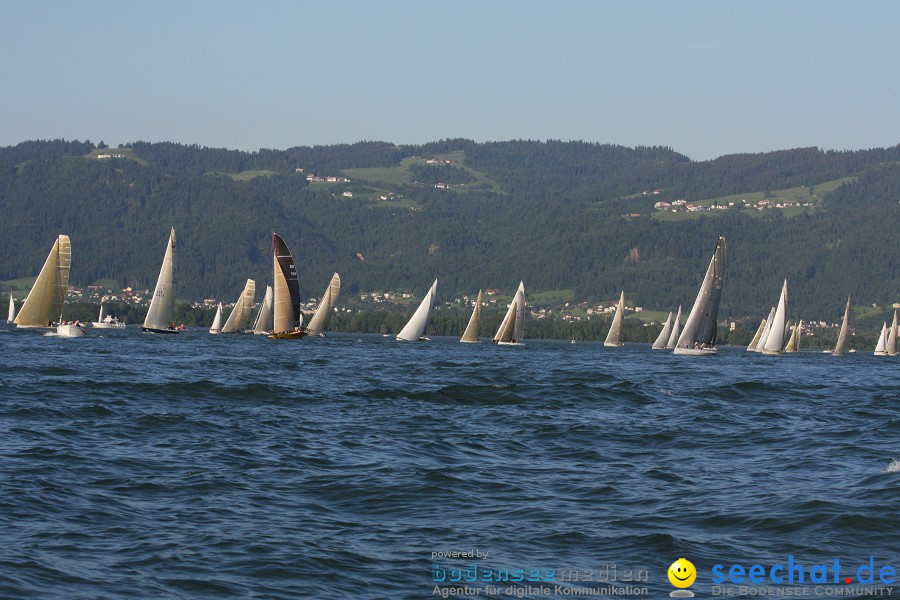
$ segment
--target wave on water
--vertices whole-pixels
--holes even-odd
[[[894,459],[886,468],[885,472],[890,473],[900,473],[900,459]]]

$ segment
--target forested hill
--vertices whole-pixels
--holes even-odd
[[[900,301],[898,234],[900,218],[900,147],[849,152],[823,151],[811,148],[724,157],[697,163],[671,149],[553,141],[476,142],[452,139],[413,147],[380,142],[245,152],[168,143],[136,142],[119,149],[61,140],[26,142],[0,151],[0,281],[36,275],[57,232],[71,235],[73,250],[71,283],[83,286],[104,278],[138,288],[153,288],[170,225],[178,235],[177,275],[179,297],[235,299],[248,276],[262,285],[271,280],[271,231],[282,233],[297,258],[303,295],[319,296],[332,272],[341,273],[345,293],[381,290],[409,291],[420,296],[436,276],[440,296],[470,294],[482,287],[513,290],[521,278],[529,291],[573,289],[578,300],[609,300],[624,288],[629,303],[666,310],[680,303],[690,306],[718,234],[727,237],[728,259],[721,316],[764,315],[778,297],[782,278],[790,279],[792,303],[808,317],[836,320],[849,292],[857,303],[882,304]],[[692,212],[660,211],[653,204],[678,201],[730,208]]]

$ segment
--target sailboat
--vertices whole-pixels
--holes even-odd
[[[222,333],[222,315],[223,309],[221,301],[218,305],[217,310],[215,314],[213,322],[209,330],[209,334],[218,334]]]
[[[665,349],[668,340],[671,334],[672,318],[672,313],[670,310],[662,330],[652,345],[650,349]]]
[[[478,342],[478,336],[483,295],[480,289],[475,303],[472,314],[465,330],[459,341],[463,343],[474,343]]]
[[[887,356],[886,348],[887,344],[887,327],[886,322],[883,322],[883,326],[877,343],[874,352],[874,356]]]
[[[123,323],[117,318],[111,315],[106,315],[104,318],[103,307],[101,303],[98,316],[98,321],[92,323],[92,327],[100,329],[120,329],[125,328],[125,324]]]
[[[15,319],[16,313],[15,301],[14,301],[12,289],[11,288],[9,296],[9,307],[7,323],[13,324]]]
[[[242,292],[235,304],[225,324],[222,328],[221,333],[237,333],[245,328],[249,320],[251,314],[253,301],[255,296],[255,280],[248,279]]]
[[[747,351],[755,351],[758,346],[763,333],[766,329],[767,319],[763,318],[753,338],[747,348]]]
[[[717,333],[717,318],[724,276],[726,246],[724,237],[720,236],[694,304],[674,349],[674,354],[697,355],[710,355],[716,353]]]
[[[397,340],[404,341],[430,341],[423,336],[430,313],[433,307],[437,283],[436,279],[409,321],[396,337]]]
[[[676,345],[677,341],[680,336],[680,329],[682,313],[682,305],[679,305],[677,313],[670,336],[666,345],[666,349],[674,349]]]
[[[896,309],[894,312],[892,325],[888,337],[885,350],[888,356],[895,356],[898,354],[897,345],[898,330],[898,313]]]
[[[623,345],[622,327],[624,315],[624,291],[622,291],[616,308],[611,327],[604,342],[604,346],[611,347],[618,347]]]
[[[289,249],[281,236],[273,232],[274,278],[274,315],[273,332],[268,339],[299,339],[305,336],[307,332],[302,329],[302,314],[300,310],[300,303],[299,284],[294,260]]]
[[[762,354],[767,355],[779,355],[783,354],[784,346],[784,338],[786,329],[785,324],[788,294],[788,285],[785,278],[774,317],[772,322],[769,334],[766,338],[764,344],[761,349]]]
[[[179,331],[175,324],[175,269],[174,265],[175,243],[175,234],[174,227],[172,227],[157,282],[148,312],[141,328],[142,332],[175,334]]]
[[[757,345],[752,350],[752,351],[761,353],[764,347],[767,339],[771,331],[773,321],[777,309],[773,306],[770,310],[770,312],[765,320],[765,325]]]
[[[851,304],[852,303],[849,294],[841,326],[836,344],[832,354],[834,356],[843,356],[845,351],[849,317],[849,312]]]
[[[58,235],[45,262],[26,299],[13,321],[20,328],[51,328],[55,322],[62,322],[62,312],[68,284],[71,260],[71,245],[69,237],[65,235]]]
[[[499,345],[519,347],[523,346],[525,310],[524,283],[520,281],[517,291],[499,328],[492,341]]]
[[[308,335],[323,337],[332,316],[340,291],[341,280],[338,273],[334,273],[312,318],[307,326]]]
[[[267,335],[271,333],[272,325],[273,291],[272,287],[267,285],[265,294],[255,321],[253,329],[253,334],[260,335]]]
[[[802,332],[802,326],[803,322],[801,319],[796,325],[791,328],[791,335],[784,351],[786,353],[794,353],[799,351],[799,345]]]

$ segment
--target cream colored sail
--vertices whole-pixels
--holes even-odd
[[[764,331],[766,327],[767,319],[763,318],[752,340],[748,346],[746,351],[755,351],[758,345]]]
[[[849,317],[849,312],[851,304],[850,296],[849,295],[837,341],[834,349],[832,353],[835,356],[843,356],[845,351]]]
[[[624,315],[624,310],[625,306],[624,301],[624,291],[622,291],[616,309],[613,319],[612,324],[603,346],[622,346],[623,344],[622,328]]]
[[[307,327],[310,336],[316,336],[322,334],[327,329],[337,301],[339,296],[341,283],[339,273],[334,273],[319,304],[315,313]]]
[[[265,294],[258,313],[253,329],[255,334],[268,334],[272,329],[273,288],[267,285]]]
[[[494,339],[499,345],[519,346],[524,345],[522,341],[524,337],[525,303],[524,293],[525,293],[524,283],[520,281],[520,284],[501,325]]]
[[[885,351],[890,356],[895,356],[898,354],[897,345],[898,330],[898,312],[896,309],[894,312],[892,325],[889,333]]]
[[[252,310],[252,306],[255,295],[255,280],[249,279],[245,282],[245,287],[237,300],[231,313],[222,329],[222,333],[234,333],[243,330],[249,321]]]
[[[682,315],[682,305],[679,305],[677,313],[670,336],[666,345],[666,349],[674,349],[678,339],[680,335],[681,319]]]
[[[142,329],[159,332],[174,332],[175,300],[175,230],[172,226],[158,279],[150,305]]]
[[[482,307],[482,290],[479,291],[470,319],[462,337],[460,338],[460,342],[467,343],[473,343],[478,341],[478,335],[481,311]]]
[[[652,345],[650,349],[665,349],[669,337],[671,333],[672,317],[672,312],[670,311],[665,322],[662,330]]]
[[[59,235],[54,243],[48,256],[34,284],[14,321],[18,327],[50,327],[54,321],[60,321],[62,317],[62,310],[67,289],[71,262],[71,245],[69,237],[65,235]]]
[[[7,323],[13,323],[15,319],[16,313],[16,309],[13,295],[12,290],[10,290],[9,299],[9,306]]]
[[[779,355],[783,352],[785,329],[788,295],[788,286],[787,281],[785,278],[770,330],[769,334],[762,349],[762,353],[768,355]]]
[[[407,341],[418,341],[423,336],[430,313],[433,307],[437,283],[436,279],[417,309],[409,321],[397,336],[396,340]]]
[[[761,336],[753,351],[760,352],[764,349],[766,341],[772,329],[772,324],[774,320],[776,309],[775,307],[771,307],[770,312],[765,320],[766,323]]]
[[[217,310],[215,314],[214,319],[209,331],[210,334],[218,334],[222,333],[222,315],[223,309],[221,301],[218,305]]]
[[[790,328],[791,332],[791,336],[786,345],[784,351],[786,353],[791,353],[799,351],[799,340],[801,332],[802,324],[802,319],[798,324]]]

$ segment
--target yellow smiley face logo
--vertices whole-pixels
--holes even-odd
[[[693,564],[684,558],[678,558],[669,568],[667,574],[672,585],[678,588],[686,588],[692,585],[696,578],[697,573]]]

